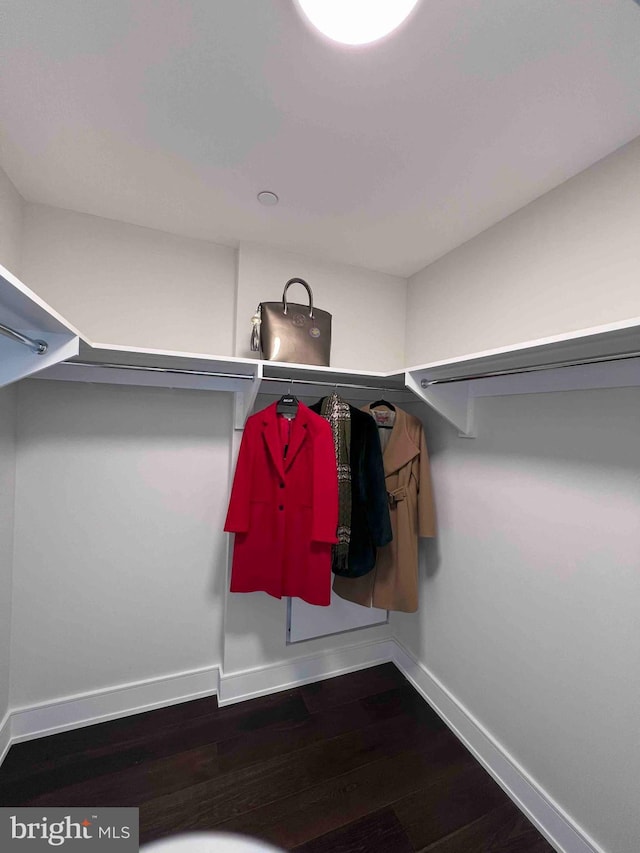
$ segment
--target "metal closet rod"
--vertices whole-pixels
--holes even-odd
[[[456,377],[429,380],[421,379],[421,387],[425,389],[432,385],[468,381],[487,378],[520,374],[569,367],[626,360],[640,357],[640,351],[616,355],[604,356],[587,359],[550,363],[498,371],[486,372]]]
[[[44,341],[30,338],[5,325],[0,324],[0,333],[13,340],[17,341],[30,348],[35,353],[39,355],[44,354],[48,348],[48,344]]]
[[[341,382],[333,382],[320,380],[267,377],[262,376],[262,381],[283,383],[345,388],[381,392],[406,392],[407,388],[403,388],[384,386],[374,386]]]
[[[84,367],[114,369],[161,373],[173,375],[187,375],[230,379],[253,380],[254,376],[250,374],[237,374],[214,371],[192,370],[184,368],[169,368],[101,362],[66,361],[62,364]],[[296,379],[289,377],[262,377],[262,382],[277,382],[281,383],[325,386],[384,392],[401,391],[406,391],[406,389],[356,384],[340,382],[332,382],[310,379]]]
[[[640,357],[640,351],[617,355],[605,356],[586,359],[551,363],[447,378],[430,380],[425,378],[420,381],[421,387],[425,389],[433,385],[467,381],[493,377],[513,375],[568,367],[627,360]],[[161,373],[173,375],[185,375],[244,380],[253,380],[254,376],[250,374],[242,374],[214,371],[192,370],[184,368],[169,368],[101,362],[66,361],[62,364],[74,365],[82,367],[114,369]],[[298,379],[290,377],[263,377],[260,381],[343,388],[381,392],[405,392],[406,388],[379,386],[311,379]],[[34,345],[42,344],[46,349],[37,352],[46,352],[47,343],[26,338],[8,329],[11,337],[17,336],[22,342]],[[0,331],[5,331],[6,327],[0,325]]]

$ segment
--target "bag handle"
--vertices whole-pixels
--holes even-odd
[[[309,301],[309,317],[313,319],[313,296],[312,291],[307,282],[300,278],[292,278],[285,285],[282,298],[283,308],[283,312],[286,316],[288,312],[288,306],[286,296],[288,288],[295,283],[299,283],[303,285],[308,293]]]

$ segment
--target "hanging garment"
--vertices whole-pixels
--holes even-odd
[[[371,416],[347,403],[349,415],[348,455],[350,476],[350,533],[346,566],[342,559],[333,561],[334,573],[354,578],[365,574],[374,568],[376,559],[376,548],[391,541],[392,533],[380,442],[375,422]],[[311,406],[311,410],[319,414],[325,407],[330,424],[332,410],[325,402],[338,395],[332,395]],[[338,427],[345,422],[343,417],[333,421]]]
[[[247,419],[239,453],[225,527],[226,531],[235,533],[231,583],[231,592],[263,591],[275,597],[294,596],[316,605],[329,605],[331,588],[331,545],[337,542],[338,496],[336,464],[331,429],[325,420],[300,403],[293,420],[278,414],[275,403]]]
[[[418,608],[418,536],[431,537],[435,535],[435,515],[428,455],[422,424],[416,417],[397,408],[395,412],[384,412],[385,419],[393,421],[391,430],[383,432],[383,461],[393,537],[390,543],[378,549],[374,570],[360,578],[334,577],[333,589],[340,597],[365,606],[412,613]],[[372,415],[375,410],[365,407],[364,411]]]
[[[341,398],[336,392],[321,400],[320,415],[327,420],[332,430],[334,449],[337,466],[338,488],[338,524],[337,533],[338,543],[332,547],[332,570],[339,574],[347,574],[349,552],[351,536],[352,500],[352,490],[350,458],[351,424],[350,408],[348,402]]]

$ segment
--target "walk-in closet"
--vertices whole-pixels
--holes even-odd
[[[295,850],[299,853],[636,853],[640,848],[640,634],[636,612],[640,594],[640,8],[635,0],[462,0],[373,3],[299,0],[167,0],[144,2],[5,0],[0,17],[0,847],[13,853],[40,839],[74,848],[109,825],[102,849],[191,853]]]

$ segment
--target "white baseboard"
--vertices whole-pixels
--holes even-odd
[[[219,667],[213,666],[90,692],[49,703],[16,709],[12,709],[0,731],[0,757],[5,758],[1,750],[6,729],[8,736],[8,745],[143,712],[218,693]]]
[[[305,684],[330,678],[339,675],[392,661],[395,645],[393,639],[385,638],[338,649],[298,658],[272,665],[254,668],[228,674],[221,673],[218,702],[222,706],[281,691]]]
[[[603,849],[584,832],[576,823],[529,775],[508,752],[431,672],[423,665],[396,639],[394,643],[394,663],[429,704],[524,813],[555,848],[562,853],[606,853]]]
[[[10,715],[8,711],[0,723],[0,765],[1,765],[8,751],[11,744],[11,736]]]

